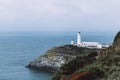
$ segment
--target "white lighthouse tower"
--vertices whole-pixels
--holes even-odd
[[[80,45],[81,43],[81,39],[80,32],[78,32],[77,35],[77,45]]]

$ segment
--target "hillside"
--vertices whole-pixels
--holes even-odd
[[[95,54],[95,55],[91,53],[87,55],[79,55],[75,58],[62,66],[59,71],[56,72],[52,78],[52,80],[120,80],[120,32],[118,32],[114,39],[113,43],[110,47],[106,49],[100,50],[98,54]],[[86,52],[83,53],[86,54]]]
[[[49,50],[43,55],[35,59],[29,63],[27,67],[29,68],[36,69],[44,70],[54,72],[60,69],[60,67],[75,58],[81,55],[81,56],[86,55],[92,56],[88,54],[91,54],[92,52],[92,55],[97,55],[100,50],[98,49],[92,49],[79,47],[71,45],[65,45],[63,46],[55,47]]]

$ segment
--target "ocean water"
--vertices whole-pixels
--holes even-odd
[[[69,44],[71,40],[77,41],[76,40],[76,34],[71,34],[73,33],[67,34],[65,34],[43,35],[40,33],[35,34],[29,33],[28,34],[24,33],[1,33],[0,36],[0,80],[49,80],[53,73],[43,71],[35,70],[31,70],[25,67],[30,61],[34,60],[34,58],[38,57],[43,54],[49,49],[53,47],[62,45]],[[108,43],[108,44],[112,43],[113,37],[113,35],[97,34],[83,34],[82,36],[82,40],[85,41],[97,41],[101,43]]]

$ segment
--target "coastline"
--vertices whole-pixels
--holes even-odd
[[[74,59],[78,56],[87,55],[92,53],[93,55],[97,55],[100,51],[100,49],[94,48],[94,49],[79,47],[72,45],[63,45],[65,46],[61,46],[53,48],[49,50],[43,55],[35,59],[29,63],[26,67],[28,68],[42,70],[53,72],[55,72],[59,70],[61,66]]]

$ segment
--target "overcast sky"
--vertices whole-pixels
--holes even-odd
[[[95,31],[106,32],[104,31],[111,32],[115,32],[120,30],[120,0],[0,0],[0,29],[1,33],[3,31],[7,32],[12,31],[36,31],[40,32],[45,31],[67,31],[65,32],[74,31],[72,32],[81,31]]]

